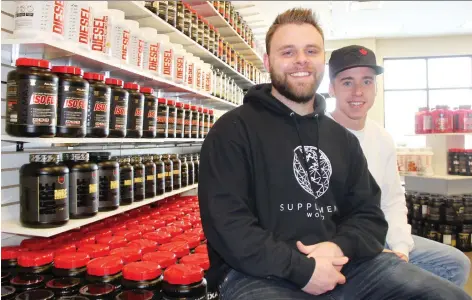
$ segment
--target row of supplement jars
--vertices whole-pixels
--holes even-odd
[[[434,194],[407,192],[406,196],[408,211],[408,220],[412,227],[412,234],[418,235],[433,240],[455,247],[463,251],[472,251],[472,194],[468,194],[456,196],[446,196]]]
[[[25,227],[42,228],[62,226],[68,222],[69,218],[86,218],[94,216],[100,211],[109,211],[117,209],[121,205],[126,205],[179,189],[198,182],[199,162],[198,154],[181,155],[173,154],[136,156],[128,157],[112,157],[110,152],[92,152],[88,153],[64,153],[62,157],[58,154],[30,154],[30,163],[22,166],[20,170],[20,221]]]
[[[154,138],[205,138],[214,122],[213,110],[156,97],[153,89],[129,82],[124,84],[122,80],[114,78],[105,79],[103,74],[87,72],[83,74],[81,68],[70,66],[51,66],[50,61],[20,57],[16,62],[17,69],[8,73],[7,86],[6,132],[14,136],[37,137],[92,137],[101,138],[105,137]]]

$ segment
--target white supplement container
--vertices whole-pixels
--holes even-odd
[[[65,13],[64,36],[66,40],[74,43],[80,45],[80,47],[89,50],[90,48],[90,41],[89,34],[91,26],[91,21],[92,19],[90,3],[89,1],[65,1]]]
[[[128,47],[128,60],[131,65],[140,69],[144,68],[143,67],[143,57],[144,43],[144,39],[139,27],[139,22],[132,20],[125,20],[130,31],[130,35]]]
[[[186,66],[185,60],[186,52],[183,48],[183,45],[178,44],[174,44],[174,48],[175,52],[174,57],[174,81],[179,84],[183,84],[185,81],[185,64]]]
[[[165,35],[158,35],[158,39],[161,43],[160,47],[162,55],[162,61],[160,70],[160,75],[164,78],[173,81],[174,79],[174,46],[170,41],[169,37]]]
[[[209,94],[211,94],[213,90],[213,71],[211,65],[207,63],[205,63],[204,66],[205,73],[204,74],[204,91]]]
[[[155,75],[159,75],[159,69],[160,53],[159,49],[160,45],[157,39],[158,35],[156,29],[149,27],[144,27],[140,29],[144,39],[143,54],[143,69],[150,72]]]
[[[195,65],[195,75],[193,88],[199,91],[201,91],[203,84],[202,70],[202,66],[203,62],[198,58],[196,57],[194,61]]]
[[[186,68],[185,75],[185,80],[184,84],[191,87],[192,85],[194,74],[193,75],[194,70],[193,69],[194,65],[193,61],[194,57],[192,53],[186,53],[185,58],[186,63],[185,64],[185,70]]]
[[[123,11],[114,9],[109,9],[108,13],[111,20],[111,35],[109,40],[111,49],[111,57],[116,60],[120,61],[122,63],[128,63],[128,47],[130,35],[130,31],[127,23],[124,19],[125,15]]]
[[[58,40],[64,40],[64,17],[65,1],[16,1],[15,22],[15,29],[13,33],[13,38],[20,38],[43,39],[48,40],[52,38]]]
[[[90,46],[92,51],[96,51],[105,55],[110,56],[111,54],[110,42],[111,30],[111,19],[108,12],[108,8],[107,1],[90,1],[92,16],[90,32]]]

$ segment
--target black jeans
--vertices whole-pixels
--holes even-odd
[[[373,259],[358,263],[348,263],[341,272],[346,276],[346,284],[337,286],[333,291],[317,296],[309,295],[290,283],[279,279],[268,279],[251,277],[233,270],[229,272],[226,278],[220,286],[220,300],[259,300],[263,299],[278,300],[292,299],[309,300],[394,300],[420,299],[429,300],[455,300],[472,299],[464,291],[448,281],[401,260],[395,254],[387,253],[381,253]]]

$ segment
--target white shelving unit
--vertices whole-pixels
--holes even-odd
[[[18,219],[3,221],[1,227],[2,232],[6,233],[40,237],[50,237],[60,233],[62,233],[109,217],[114,216],[139,207],[164,199],[168,197],[183,193],[197,188],[198,184],[190,186],[161,195],[151,199],[147,199],[139,202],[135,202],[130,205],[122,206],[115,210],[106,212],[99,212],[96,216],[85,219],[70,219],[67,224],[60,227],[43,229],[39,229],[23,227]]]

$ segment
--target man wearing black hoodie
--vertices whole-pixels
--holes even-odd
[[[222,116],[211,129],[202,147],[199,180],[199,197],[203,227],[207,239],[211,266],[207,276],[210,291],[218,287],[222,299],[242,299],[246,300],[285,299],[469,299],[462,291],[453,285],[400,260],[395,254],[382,253],[388,225],[380,208],[380,189],[368,170],[366,160],[356,137],[341,126],[323,114],[325,105],[323,99],[315,94],[323,76],[325,63],[323,35],[310,10],[292,9],[278,16],[267,33],[265,65],[270,72],[272,84],[256,86],[247,93],[243,105]]]

